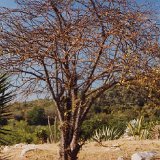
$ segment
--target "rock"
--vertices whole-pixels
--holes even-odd
[[[26,145],[22,145],[21,150],[22,148],[22,150],[19,156],[22,160],[23,159],[26,153],[30,151],[37,150],[49,150],[46,146],[45,148],[43,144],[43,146],[39,145],[32,144],[28,144]]]
[[[131,156],[131,160],[151,160],[156,154],[156,152],[150,152],[152,151],[148,152],[147,151],[145,152],[138,152],[134,154]]]
[[[20,143],[18,144],[16,144],[12,147],[15,148],[21,148],[26,144]]]
[[[35,147],[37,146],[33,144],[31,145],[27,145],[23,146],[23,148],[21,152],[20,157],[23,158],[25,154],[29,151],[35,150],[39,148]]]
[[[120,156],[120,158],[119,156],[117,160],[124,160],[123,156]]]
[[[12,149],[8,146],[5,146],[2,151],[3,152],[5,153],[6,152],[10,151]]]
[[[22,146],[23,149],[30,148],[37,148],[38,146],[39,145],[31,144],[26,144]]]

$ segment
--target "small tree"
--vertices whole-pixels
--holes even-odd
[[[159,29],[151,18],[152,17],[149,11],[146,11],[142,8],[135,5],[129,0],[90,0],[86,1],[70,0],[15,0],[19,6],[16,10],[1,8],[0,18],[3,25],[3,30],[0,34],[1,40],[0,45],[2,50],[0,66],[5,70],[13,73],[17,83],[15,85],[20,86],[21,91],[28,95],[34,93],[41,93],[49,95],[55,103],[58,113],[60,124],[61,135],[60,156],[60,160],[75,160],[82,144],[79,137],[82,124],[85,119],[87,114],[95,100],[104,92],[114,86],[123,82],[130,81],[148,73],[159,59],[159,44],[158,39],[159,33]]]

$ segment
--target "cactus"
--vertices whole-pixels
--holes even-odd
[[[54,126],[54,142],[57,142],[58,140],[58,128],[57,121],[57,117],[55,117]]]
[[[59,139],[59,134],[58,127],[57,119],[56,115],[55,118],[53,128],[52,128],[50,124],[50,120],[48,115],[48,125],[50,134],[49,138],[50,136],[50,141],[51,143],[55,142],[56,143]],[[53,132],[52,130],[53,129]]]

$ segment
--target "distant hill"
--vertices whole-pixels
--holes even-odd
[[[52,101],[48,99],[41,99],[37,100],[31,101],[26,102],[28,101],[24,102],[15,102],[9,105],[11,106],[9,108],[13,115],[13,116],[17,115],[21,115],[25,117],[24,118],[26,117],[28,111],[32,110],[35,107],[44,108],[45,110],[46,115],[51,116],[55,115],[56,113],[55,105],[54,105],[53,101]]]

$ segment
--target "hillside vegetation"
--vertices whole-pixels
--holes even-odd
[[[87,140],[92,139],[98,129],[101,130],[106,126],[110,129],[114,128],[120,130],[121,136],[126,129],[127,125],[131,120],[141,118],[139,117],[143,116],[142,129],[146,128],[146,126],[153,126],[160,123],[160,111],[159,92],[157,92],[157,89],[152,90],[148,90],[144,87],[145,88],[139,88],[132,85],[128,86],[117,86],[113,88],[109,91],[101,96],[92,107],[91,111],[89,113],[87,118],[83,124],[81,132],[81,140]],[[55,141],[56,143],[59,139],[59,127],[60,127],[57,116],[55,107],[50,99],[41,99],[28,102],[16,102],[12,104],[8,107],[12,114],[12,118],[9,120],[5,119],[1,119],[0,124],[5,128],[13,131],[11,135],[6,135],[6,139],[8,140],[8,144],[25,143],[42,143]],[[49,121],[51,126],[48,126],[48,119]]]

